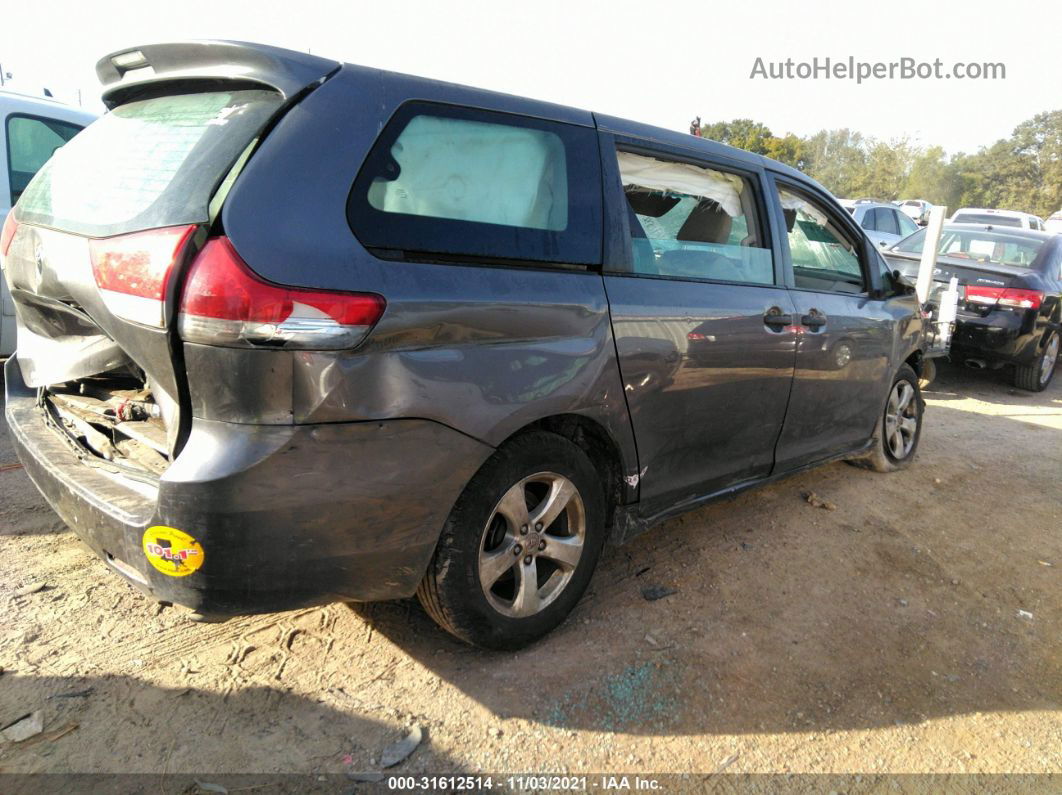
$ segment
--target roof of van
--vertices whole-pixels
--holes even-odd
[[[154,81],[217,76],[257,80],[272,86],[287,96],[297,92],[304,82],[331,73],[336,67],[384,76],[393,74],[407,80],[414,77],[352,64],[343,64],[311,54],[248,42],[200,40],[130,47],[108,54],[97,62],[97,73],[104,86],[103,99],[110,108],[135,94],[138,86]],[[455,90],[475,95],[475,99],[501,109],[558,121],[598,126],[603,131],[634,137],[766,168],[828,191],[802,172],[777,161],[714,141],[673,130],[524,97],[452,84]],[[445,87],[447,83],[421,77],[413,78]]]

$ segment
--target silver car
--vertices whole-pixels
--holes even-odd
[[[861,200],[854,202],[841,201],[873,242],[883,248],[891,246],[919,229],[917,224],[896,206],[888,203]]]

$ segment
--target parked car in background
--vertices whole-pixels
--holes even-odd
[[[0,224],[4,220],[33,176],[55,151],[95,119],[95,115],[53,100],[0,91],[0,151],[4,160],[0,172]],[[0,281],[0,357],[9,356],[15,350],[16,338],[15,310],[5,282]]]
[[[900,208],[890,203],[867,200],[841,202],[871,240],[881,247],[891,246],[919,228]]]
[[[1044,223],[1045,230],[1054,233],[1062,233],[1062,210],[1050,216]]]
[[[1013,366],[1015,386],[1032,391],[1042,391],[1052,380],[1059,354],[1062,301],[1062,236],[1049,232],[1003,227],[998,225],[947,224],[943,227],[933,279],[947,284],[954,275],[962,286],[955,331],[951,343],[951,358],[977,369]],[[887,257],[908,279],[915,280],[925,237],[924,229],[887,251]]]
[[[1001,227],[1011,227],[1044,231],[1044,222],[1037,216],[1025,212],[979,208],[961,208],[955,212],[949,220],[954,223],[989,224]]]
[[[898,202],[901,211],[917,224],[923,226],[928,222],[929,214],[933,206],[930,202],[924,200],[914,199],[909,199]]]
[[[473,644],[510,648],[529,643],[562,622],[586,588],[607,534],[618,542],[705,502],[826,461],[849,458],[881,472],[903,468],[915,456],[923,417],[918,382],[925,340],[920,304],[826,190],[795,169],[711,141],[577,109],[341,63],[303,53],[235,42],[151,45],[107,55],[97,66],[109,112],[40,170],[5,224],[1,254],[19,310],[19,354],[6,363],[6,416],[24,468],[60,516],[113,570],[150,595],[214,617],[337,601],[418,597],[438,624]]]

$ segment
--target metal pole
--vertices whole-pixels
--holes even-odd
[[[920,303],[925,304],[928,298],[933,279],[933,272],[936,264],[937,250],[947,209],[945,206],[935,206],[931,209],[926,231],[916,284],[916,293]]]

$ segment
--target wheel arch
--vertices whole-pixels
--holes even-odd
[[[637,488],[623,477],[626,469],[620,445],[603,425],[591,417],[579,414],[565,413],[541,418],[520,428],[503,441],[500,447],[531,431],[540,430],[554,433],[572,442],[586,453],[601,476],[605,487],[606,509],[606,522],[611,523],[615,508],[632,501],[630,493]]]

